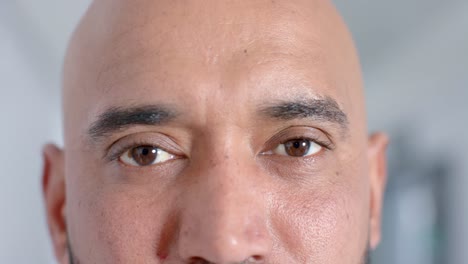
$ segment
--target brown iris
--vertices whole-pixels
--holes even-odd
[[[138,165],[143,166],[151,165],[157,158],[158,154],[158,150],[156,147],[150,146],[141,146],[133,148],[129,152],[129,157],[133,159]]]
[[[291,140],[284,143],[285,152],[290,156],[299,157],[305,156],[308,152],[311,144],[309,140],[303,139],[294,139],[296,140]]]

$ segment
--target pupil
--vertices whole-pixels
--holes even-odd
[[[142,148],[142,154],[146,156],[146,154],[147,156],[149,152],[148,148],[144,148],[143,150]]]

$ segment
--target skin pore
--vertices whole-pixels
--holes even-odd
[[[44,147],[43,187],[49,227],[57,259],[61,264],[116,263],[273,263],[352,264],[368,263],[368,251],[379,244],[382,199],[386,176],[385,161],[386,136],[378,133],[368,137],[367,132],[360,67],[350,35],[331,2],[323,0],[253,1],[197,0],[151,1],[98,0],[93,2],[74,34],[65,61],[63,87],[64,149],[49,144]]]
[[[69,243],[67,245],[67,249],[69,253],[69,264],[82,264],[74,254],[72,249]],[[369,248],[365,251],[361,261],[360,264],[370,264]],[[246,261],[243,263],[247,264],[250,263]],[[205,261],[206,262],[201,261],[199,262],[204,263],[208,263]]]

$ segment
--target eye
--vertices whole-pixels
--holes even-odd
[[[119,158],[120,161],[127,165],[134,166],[147,166],[165,162],[174,158],[175,156],[159,148],[152,146],[139,146],[130,149],[124,152]]]
[[[313,155],[321,151],[323,147],[316,143],[310,140],[306,139],[293,139],[278,145],[272,152],[275,154],[294,157],[303,157]]]

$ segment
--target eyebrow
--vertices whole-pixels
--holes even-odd
[[[98,116],[97,120],[93,122],[87,132],[94,141],[98,141],[104,137],[108,136],[110,134],[134,125],[161,125],[171,121],[177,117],[176,111],[174,109],[161,105],[146,105],[148,106],[126,107],[113,107],[108,109]]]
[[[135,125],[162,125],[174,120],[178,115],[175,109],[162,105],[144,105],[146,106],[126,107],[111,107],[98,116],[97,120],[93,122],[88,131],[89,136],[93,141],[97,141],[113,133]],[[329,97],[316,99],[289,101],[272,104],[262,107],[259,111],[261,115],[271,118],[285,121],[297,119],[309,118],[339,124],[343,129],[347,130],[348,120],[346,115],[340,108],[337,102],[333,99]]]
[[[259,110],[261,114],[270,118],[286,121],[297,119],[312,118],[321,121],[334,123],[339,125],[346,130],[348,126],[348,117],[340,108],[337,102],[330,97],[323,97],[325,98],[303,99],[292,101],[285,101],[263,107]]]

